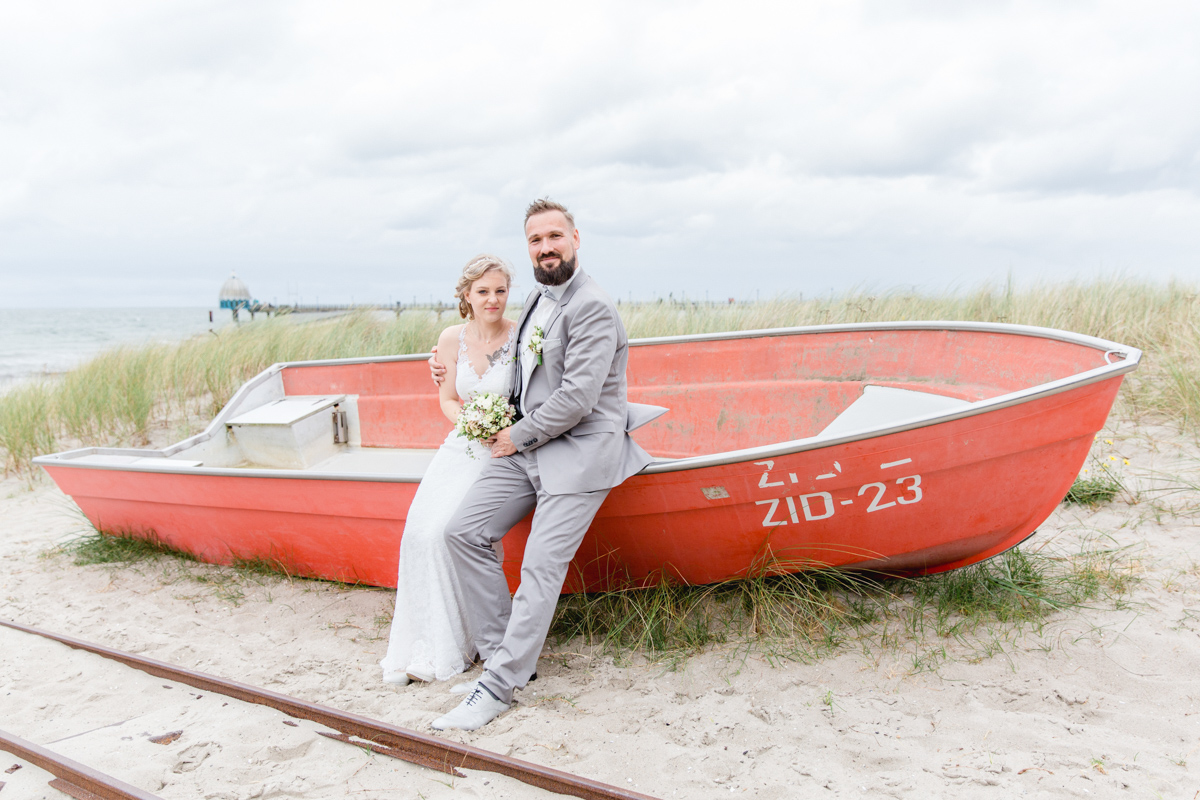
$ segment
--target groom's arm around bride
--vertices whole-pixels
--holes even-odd
[[[498,436],[489,462],[446,528],[446,541],[460,579],[479,654],[486,661],[476,689],[457,708],[433,723],[436,728],[476,729],[511,705],[513,690],[524,686],[534,672],[570,562],[608,491],[653,460],[627,433],[666,410],[628,404],[626,393],[627,337],[614,303],[576,263],[579,236],[570,213],[558,204],[540,199],[527,210],[525,233],[539,289],[529,296],[519,322],[519,348],[514,400],[523,418]],[[535,509],[518,591],[510,599],[501,565],[491,546],[494,538],[520,521],[531,509]]]

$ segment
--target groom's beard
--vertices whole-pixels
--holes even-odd
[[[575,272],[577,259],[574,255],[569,261],[558,258],[558,266],[550,268],[544,267],[539,263],[533,266],[534,276],[538,283],[550,286],[558,286],[567,282]]]

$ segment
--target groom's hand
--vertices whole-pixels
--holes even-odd
[[[446,367],[437,360],[437,346],[432,347],[432,354],[428,362],[431,370],[431,376],[436,385],[440,386],[445,379]]]
[[[510,435],[511,427],[502,430],[494,437],[494,441],[491,448],[493,458],[499,458],[515,454],[517,451],[511,440]]]

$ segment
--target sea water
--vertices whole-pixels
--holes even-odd
[[[21,381],[56,375],[67,371],[101,352],[118,346],[179,341],[195,335],[205,335],[231,323],[230,311],[213,310],[214,322],[209,322],[209,308],[146,308],[0,309],[0,393]]]

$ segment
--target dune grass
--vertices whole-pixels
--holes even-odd
[[[5,475],[10,469],[28,472],[31,459],[37,455],[53,451],[58,445],[61,425],[57,417],[57,389],[41,381],[22,385],[0,397],[0,446],[5,456]]]
[[[550,633],[561,644],[579,640],[620,658],[636,652],[657,660],[669,661],[716,644],[750,645],[771,657],[808,661],[850,646],[876,655],[902,648],[913,654],[913,670],[932,668],[947,657],[947,643],[961,645],[967,658],[984,657],[1004,650],[1017,634],[1042,632],[1049,619],[1060,612],[1083,609],[1103,597],[1106,603],[1118,602],[1133,584],[1128,555],[1120,549],[1086,546],[1069,556],[1016,547],[996,558],[959,570],[915,579],[819,570],[782,575],[763,575],[702,586],[686,586],[666,581],[652,587],[561,597]]]
[[[304,324],[285,317],[264,319],[174,344],[118,348],[100,355],[55,381],[24,384],[0,397],[0,442],[6,474],[14,471],[31,476],[30,458],[68,446],[144,444],[155,426],[175,427],[181,437],[200,430],[245,380],[278,361],[428,352],[444,327],[459,321],[455,315],[412,312],[394,318],[363,313]],[[631,338],[829,323],[932,319],[1010,322],[1059,328],[1097,336],[1138,347],[1147,353],[1139,371],[1125,380],[1116,411],[1123,416],[1153,415],[1194,433],[1200,420],[1200,296],[1195,288],[1177,283],[1156,285],[1120,279],[1014,289],[1011,285],[944,294],[857,291],[838,296],[810,299],[782,297],[759,303],[707,304],[682,301],[621,304],[621,312]]]
[[[93,529],[59,546],[54,552],[69,555],[75,564],[81,566],[101,564],[131,564],[156,559],[162,556],[169,556],[186,561],[198,561],[192,554],[170,546],[153,534],[139,536],[126,532],[102,533]]]
[[[246,600],[252,587],[270,586],[275,580],[291,580],[293,576],[282,562],[268,558],[236,559],[229,566],[204,563],[192,553],[165,543],[151,530],[138,534],[128,531],[100,531],[85,522],[86,530],[46,552],[45,557],[67,556],[77,567],[94,565],[142,570],[149,566],[157,567],[158,580],[166,586],[184,582],[201,585],[219,600],[238,607]],[[330,581],[312,581],[321,584],[337,584]]]
[[[1040,635],[1058,614],[1099,606],[1118,606],[1137,581],[1136,559],[1125,549],[1085,540],[1077,551],[1066,554],[1038,548],[1016,548],[983,563],[937,575],[909,578],[817,569],[789,574],[775,574],[777,565],[769,565],[751,577],[702,586],[681,585],[668,580],[651,587],[569,595],[560,598],[549,634],[559,647],[583,643],[623,661],[636,654],[671,667],[711,646],[751,648],[771,659],[811,661],[853,648],[872,658],[901,654],[910,660],[907,671],[931,670],[947,660],[976,660],[1007,651],[1022,634]],[[165,544],[152,533],[102,532],[90,529],[46,554],[67,557],[77,566],[156,567],[159,581],[172,585],[181,581],[201,585],[217,599],[238,607],[253,593],[264,588],[268,597],[275,581],[352,588],[337,582],[297,578],[280,562],[267,559],[239,560],[226,567],[199,563],[193,555]],[[376,627],[386,628],[390,618],[376,618]]]
[[[1063,501],[1063,503],[1090,506],[1095,506],[1110,502],[1121,492],[1125,489],[1124,483],[1113,473],[1101,466],[1094,474],[1082,475],[1076,479]]]

